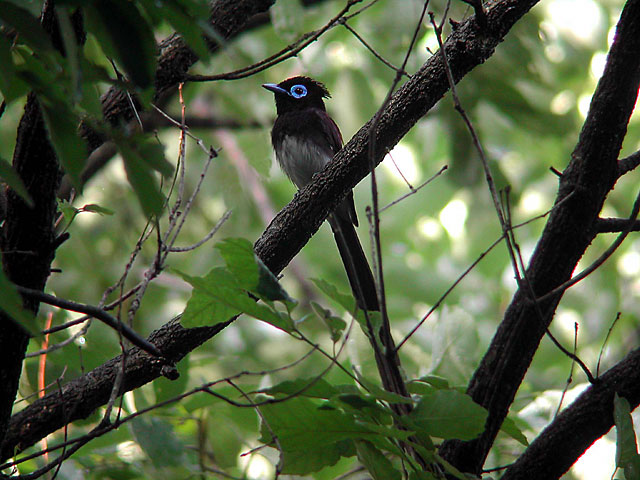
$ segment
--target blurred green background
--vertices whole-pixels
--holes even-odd
[[[290,200],[295,190],[273,161],[269,132],[275,113],[272,95],[260,86],[302,73],[324,82],[332,94],[326,105],[347,140],[376,112],[396,73],[379,61],[345,28],[337,25],[295,57],[258,74],[240,80],[185,84],[186,116],[208,125],[214,119],[234,120],[238,126],[192,128],[192,133],[219,151],[177,244],[190,245],[204,236],[228,208],[233,214],[214,239],[193,252],[171,254],[167,270],[149,287],[133,327],[145,336],[183,310],[191,289],[171,269],[199,276],[223,262],[212,244],[225,237],[243,237],[255,242],[275,213]],[[620,0],[552,0],[539,4],[515,26],[490,59],[459,82],[458,94],[480,137],[499,190],[509,186],[512,221],[518,225],[544,213],[553,205],[558,179],[550,168],[562,171],[568,163],[605,60],[622,4]],[[410,192],[404,178],[415,188],[446,165],[448,169],[434,181],[380,214],[387,303],[395,339],[402,339],[474,260],[499,238],[501,230],[472,141],[448,94],[394,149],[377,170],[381,206]],[[204,463],[235,478],[270,479],[277,457],[274,451],[238,456],[258,446],[258,418],[252,410],[236,408],[199,393],[92,442],[63,465],[58,478],[227,478],[216,472],[201,473]],[[400,351],[407,378],[437,373],[456,385],[465,386],[488,345],[516,287],[505,245],[499,244],[468,274]],[[105,290],[119,279],[146,222],[117,156],[87,186],[74,206],[96,203],[115,212],[112,216],[81,213],[70,227],[71,238],[58,251],[47,291],[68,299],[96,305]],[[602,351],[601,372],[638,344],[638,315],[640,303],[640,241],[631,235],[611,259],[564,295],[551,329],[569,350],[573,346],[575,322],[579,325],[578,354],[593,370]],[[254,319],[242,317],[181,362],[179,382],[161,379],[125,396],[124,410],[131,412],[201,384],[245,371],[265,372],[297,360],[310,347]],[[306,8],[296,0],[279,0],[271,10],[271,24],[243,33],[206,62],[198,63],[191,73],[215,74],[244,67],[276,52],[306,32],[321,27],[343,7],[344,1],[328,1]],[[347,293],[349,289],[329,228],[325,224],[296,258],[295,267],[284,270],[283,285],[301,303],[293,313],[305,334],[331,352],[332,344],[327,328],[312,313],[309,301],[315,301],[339,315],[350,318],[313,286],[309,278],[323,278]],[[554,417],[572,362],[545,337],[510,412],[530,440]],[[347,22],[379,54],[397,67],[402,63],[423,4],[413,0],[381,0]],[[95,321],[84,336],[47,356],[47,383],[72,379],[120,353],[117,334]],[[322,372],[328,361],[316,353],[298,365],[274,372],[243,376],[238,382],[246,391]],[[565,478],[572,479],[610,479],[614,468],[615,442],[607,436]],[[365,338],[354,326],[340,359],[375,379],[375,366]],[[637,187],[637,172],[621,178],[605,205],[603,216],[628,217]],[[11,159],[24,98],[10,104],[0,123],[0,157]],[[413,73],[437,50],[437,39],[425,20],[405,71]],[[486,467],[512,462],[525,447],[500,435]],[[526,262],[544,226],[544,217],[518,228],[515,235]],[[372,203],[369,178],[355,190],[362,243],[370,245],[365,208]],[[187,191],[197,183],[206,155],[190,139],[187,144]],[[156,253],[152,237],[129,273],[128,288],[139,281]],[[159,126],[156,131],[172,164],[178,157],[179,129]],[[37,357],[26,362],[19,394],[26,399],[36,391]],[[633,114],[622,157],[640,148],[640,114]],[[599,235],[580,264],[588,266],[613,241],[614,235]],[[91,35],[85,47],[88,56],[110,71],[110,64]],[[344,460],[313,478],[334,478],[353,468],[353,459]],[[458,22],[472,14],[467,5],[455,1],[448,14]],[[587,381],[576,371],[564,405]],[[77,436],[100,418],[73,424],[69,432]],[[162,107],[179,119],[180,104],[175,96]],[[428,6],[440,20],[446,3],[438,0]],[[159,24],[154,33],[159,40],[172,32],[168,24]],[[75,329],[51,335],[50,343],[64,342]],[[621,317],[603,350],[603,341],[619,310]],[[76,317],[56,311],[54,324]],[[332,381],[346,381],[335,368],[327,376]],[[39,350],[42,338],[31,341],[30,352]],[[20,468],[28,470],[38,464],[35,460]],[[37,13],[40,2],[27,2]]]

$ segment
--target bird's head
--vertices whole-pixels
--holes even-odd
[[[278,84],[262,84],[265,89],[272,91],[275,95],[276,108],[279,115],[287,112],[303,110],[309,108],[318,108],[325,111],[323,99],[331,96],[323,84],[308,77],[301,76],[297,76],[285,80]]]

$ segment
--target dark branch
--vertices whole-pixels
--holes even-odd
[[[155,80],[156,98],[160,98],[176,88],[179,83],[184,82],[189,68],[198,61],[198,58],[179,35],[173,34],[159,43],[159,50],[158,67]],[[212,12],[210,18],[212,28],[219,34],[222,39],[230,39],[242,31],[253,16],[268,10],[275,0],[219,0],[213,3]],[[134,113],[125,92],[113,87],[102,97],[103,114],[105,121],[115,126],[121,123],[126,123],[134,118]],[[94,131],[87,125],[83,124],[80,129],[81,135],[87,139],[91,152],[99,147],[105,140],[101,135]],[[212,52],[217,50],[221,46],[210,41],[209,46]]]
[[[618,157],[629,119],[635,105],[640,79],[640,22],[640,0],[630,0],[625,5],[603,75],[594,94],[590,109],[569,165],[562,175],[556,203],[566,200],[553,211],[532,257],[526,276],[536,296],[541,297],[569,279],[579,260],[597,233],[594,227],[606,197],[618,178]],[[528,292],[519,290],[512,300],[485,356],[469,384],[468,392],[477,403],[488,409],[489,414],[483,435],[470,442],[446,441],[441,450],[442,455],[462,471],[479,473],[503,421],[557,306],[561,295],[540,304],[531,303]],[[571,464],[578,458],[561,448],[554,455],[565,455]],[[535,473],[534,478],[553,478]],[[544,318],[540,318],[539,312],[545,312]]]
[[[633,170],[640,165],[640,150],[631,155],[620,160],[618,164],[618,175],[621,176]]]
[[[2,267],[9,280],[18,285],[39,290],[43,289],[51,271],[51,266],[58,243],[54,227],[56,212],[56,194],[61,176],[58,160],[47,131],[38,98],[32,91],[28,96],[24,112],[19,124],[13,158],[13,167],[26,187],[33,202],[32,206],[27,205],[13,190],[8,189],[4,201],[5,217],[0,226],[0,251],[2,255]],[[0,337],[0,442],[4,437],[16,394],[28,339],[26,332],[4,312],[0,312],[0,323],[2,330]],[[44,1],[41,24],[58,50],[64,54],[53,1]],[[77,12],[70,16],[78,43],[84,43],[82,16]],[[39,302],[23,297],[23,306],[34,313],[38,311]]]
[[[148,342],[127,325],[109,314],[104,310],[91,305],[82,304],[53,296],[45,293],[41,291],[17,286],[19,293],[31,299],[67,310],[86,314],[101,321],[117,332],[121,333],[123,337],[130,341],[134,345],[155,356],[161,358],[162,354],[154,345]]]
[[[630,229],[629,228],[629,224],[630,220],[627,218],[598,218],[596,222],[595,227],[597,233],[616,233],[624,231],[629,229],[629,231],[640,231],[640,220],[635,220],[632,225]]]
[[[317,176],[309,186],[298,193],[290,204],[282,210],[256,243],[256,251],[274,272],[280,272],[319,227],[327,215],[356,184],[369,173],[370,165],[368,147],[371,121],[349,142],[325,171]],[[9,433],[0,453],[3,459],[13,455],[14,449],[28,446],[76,418],[84,418],[107,401],[120,360],[116,358],[63,388],[63,397],[54,392],[24,409],[12,418]],[[399,140],[448,90],[448,82],[439,56],[434,56],[394,95],[380,117],[375,135],[375,160],[379,163],[383,157]],[[535,4],[537,0],[501,0],[487,11],[489,29],[480,32],[472,18],[463,24],[445,42],[451,67],[457,82],[472,69],[486,60],[514,24]],[[222,326],[205,329],[186,330],[175,324],[168,324],[149,338],[168,359],[176,361],[221,330]],[[131,390],[158,377],[160,373],[158,361],[134,348],[126,364],[135,361],[126,371],[122,391]],[[69,402],[68,395],[76,399],[70,414],[64,418],[61,401]],[[181,356],[173,354],[177,349]]]
[[[72,381],[42,398],[37,400],[11,418],[10,427],[0,450],[0,457],[4,460],[32,445],[52,432],[75,420],[86,418],[98,407],[105,404],[109,399],[118,371],[122,369],[122,357],[117,356],[99,367]],[[191,351],[221,331],[229,322],[211,327],[185,329],[175,319],[149,335],[148,341],[157,347],[164,358],[176,363]],[[127,354],[126,369],[119,394],[135,389],[163,375],[164,362],[138,348],[132,348]]]
[[[370,172],[369,141],[377,146],[372,159],[378,164],[384,156],[443,96],[448,91],[449,85],[440,55],[434,55],[394,94],[389,103],[380,114],[376,132],[371,132],[373,120],[364,125],[336,156],[324,171],[316,175],[311,183],[297,193],[292,202],[279,213],[255,245],[256,252],[272,271],[279,273],[318,229],[328,214],[343,200],[347,193]],[[487,29],[480,31],[473,17],[462,24],[447,39],[445,46],[456,82],[492,55],[496,47],[516,21],[535,4],[538,0],[505,0],[494,4],[487,12],[489,25]]]
[[[610,430],[614,424],[613,419],[613,400],[615,392],[628,400],[633,411],[640,403],[640,349],[636,349],[623,360],[600,377],[597,384],[591,386],[576,399],[572,404],[559,414],[549,426],[536,438],[515,463],[509,466],[501,480],[515,480],[535,478],[554,479],[560,478],[593,442]]]

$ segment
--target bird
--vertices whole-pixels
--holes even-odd
[[[277,161],[282,169],[292,182],[300,189],[309,183],[315,174],[323,170],[343,145],[342,135],[336,123],[327,112],[323,100],[331,96],[324,84],[306,76],[296,76],[285,80],[278,84],[268,83],[261,86],[274,93],[277,116],[271,132],[271,138]],[[335,238],[357,306],[363,310],[378,311],[379,305],[375,280],[355,228],[359,226],[352,191],[344,199],[329,216],[328,220]]]
[[[289,178],[298,188],[302,188],[310,182],[315,174],[324,169],[342,147],[343,141],[339,128],[326,111],[323,99],[331,97],[323,83],[305,76],[297,76],[285,80],[278,84],[268,83],[261,86],[274,93],[277,116],[271,132],[272,143],[278,163]],[[327,218],[331,227],[358,307],[364,311],[366,322],[365,331],[372,345],[379,374],[386,390],[405,397],[409,396],[400,368],[400,363],[387,316],[380,309],[374,277],[355,229],[358,224],[352,191],[345,198]],[[404,402],[390,405],[397,415],[407,415],[412,407]],[[380,312],[381,321],[376,331],[371,320],[373,315],[369,312]],[[418,454],[419,461],[424,464]]]

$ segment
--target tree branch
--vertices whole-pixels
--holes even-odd
[[[0,225],[0,250],[2,254],[2,267],[9,280],[18,285],[42,291],[48,278],[58,243],[54,227],[56,212],[56,194],[61,176],[57,157],[48,135],[38,98],[32,91],[28,96],[23,115],[20,120],[13,159],[13,166],[20,177],[33,201],[33,205],[28,205],[11,189],[7,189],[5,219]],[[28,336],[24,329],[4,312],[0,312],[0,323],[2,330],[0,337],[0,442],[4,437],[17,390],[24,357],[28,343]],[[44,1],[41,24],[52,40],[53,45],[63,53],[62,42],[54,9],[53,1]],[[83,42],[82,16],[77,12],[71,17],[78,42]],[[39,301],[23,297],[23,307],[34,313],[38,311]]]
[[[591,386],[584,392],[568,407],[559,414],[554,420],[529,446],[516,462],[507,469],[501,480],[548,479],[560,478],[593,442],[609,431],[614,424],[613,413],[613,400],[615,392],[629,401],[632,411],[640,402],[640,349],[636,349],[620,362],[600,377],[598,383]]]
[[[155,80],[156,98],[162,97],[184,80],[187,72],[191,66],[197,62],[198,58],[178,34],[173,34],[160,42],[159,47],[158,67]],[[267,11],[275,0],[218,0],[213,3],[210,17],[211,27],[219,34],[221,39],[229,39],[241,32],[250,19],[255,15]],[[134,113],[125,92],[115,87],[111,87],[101,98],[104,120],[115,126],[123,122],[128,122],[134,118]],[[81,124],[79,133],[86,138],[90,152],[99,147],[105,140],[103,136],[94,131],[87,124]],[[210,51],[215,51],[221,46],[217,43],[209,42]]]
[[[640,231],[640,220],[635,220],[629,229],[630,220],[627,218],[598,218],[595,225],[595,228],[598,233],[615,233],[625,231],[627,228],[630,231]]]
[[[0,459],[5,460],[28,447],[72,421],[86,418],[109,399],[118,371],[122,369],[122,356],[119,355],[84,375],[66,384],[60,389],[56,390],[37,400],[11,418],[10,427],[0,450]],[[148,339],[164,356],[175,364],[191,351],[215,335],[231,322],[220,324],[215,326],[190,329],[184,329],[176,318],[151,334]],[[119,394],[135,389],[163,375],[164,361],[147,353],[137,347],[130,349],[127,353],[126,369]]]
[[[256,252],[273,272],[279,273],[319,227],[328,214],[355,185],[369,173],[370,166],[369,147],[371,120],[354,137],[321,174],[316,175],[311,183],[297,194],[291,203],[281,211],[256,243]],[[0,452],[3,459],[13,456],[16,448],[23,449],[70,421],[85,417],[108,400],[111,387],[120,361],[118,357],[63,387],[63,396],[54,392],[33,403],[12,418],[9,432]],[[407,83],[396,92],[380,116],[374,136],[377,147],[374,158],[377,163],[446,92],[449,86],[440,56],[436,55],[431,58]],[[445,43],[452,72],[456,81],[491,56],[495,48],[515,23],[535,4],[538,0],[501,0],[487,10],[488,28],[480,31],[472,18],[461,24]],[[214,335],[227,324],[201,329],[184,329],[174,322],[163,327],[152,335],[150,339],[168,359],[176,361],[181,357],[171,352],[178,351],[182,356]],[[128,358],[122,391],[128,391],[160,376],[159,362],[134,348]],[[67,414],[65,418],[61,405],[64,400]]]
[[[640,150],[620,160],[618,164],[618,171],[619,177],[635,169],[640,163]]]
[[[618,25],[615,39],[610,51],[604,73],[598,84],[589,112],[570,162],[561,178],[556,204],[563,201],[552,213],[531,259],[526,277],[535,295],[541,297],[569,279],[579,260],[595,236],[598,216],[606,197],[618,178],[618,157],[628,122],[636,101],[640,76],[640,0],[629,0],[625,6]],[[441,449],[441,453],[446,459],[465,472],[479,473],[489,451],[557,306],[562,294],[541,303],[533,302],[528,292],[518,290],[509,306],[485,356],[470,382],[468,392],[477,403],[488,409],[489,413],[484,433],[478,438],[470,442],[447,441]],[[553,453],[559,456],[564,449]]]
[[[371,132],[373,119],[363,126],[334,158],[324,171],[316,175],[311,183],[296,193],[292,202],[277,215],[255,245],[256,252],[267,266],[278,274],[318,229],[326,217],[364,177],[369,174],[372,161],[369,150],[370,141],[377,146],[372,158],[376,165],[381,162],[387,152],[442,98],[450,87],[440,55],[434,55],[396,92],[380,114],[376,132]],[[456,82],[478,65],[487,60],[515,22],[525,14],[538,0],[504,0],[492,5],[487,11],[488,27],[480,30],[473,16],[452,32],[445,43],[448,59]],[[283,241],[287,248],[280,247]]]

